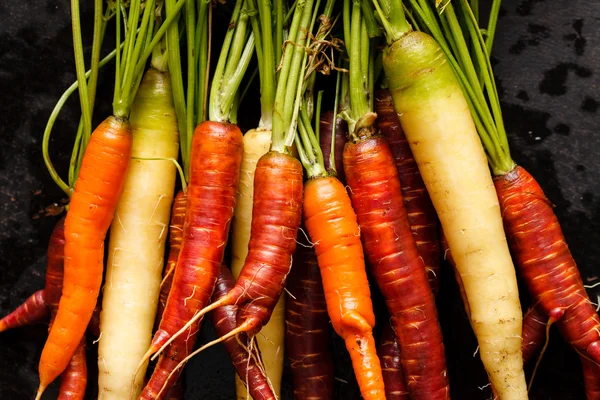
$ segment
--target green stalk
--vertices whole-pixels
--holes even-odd
[[[206,18],[212,16],[210,0],[199,0],[199,16],[196,29],[197,37],[200,32],[196,47],[199,51],[199,56],[197,62],[198,79],[197,114],[196,124],[198,124],[206,119],[207,101],[208,77],[208,73],[210,40],[211,18]]]
[[[276,18],[275,41],[274,45],[275,59],[275,65],[278,65],[281,60],[282,54],[283,43],[284,23],[284,15],[283,0],[273,0]]]
[[[214,74],[210,93],[209,106],[209,120],[214,121],[224,121],[228,117],[220,114],[221,106],[220,107],[221,86],[223,83],[225,70],[227,65],[229,51],[233,38],[236,29],[237,21],[240,15],[243,1],[241,0],[237,0],[230,20],[229,27],[224,39],[219,58]]]
[[[342,72],[338,71],[336,75],[336,84],[334,104],[334,110],[332,124],[331,143],[330,150],[329,165],[326,169],[334,171],[337,175],[337,173],[335,162],[335,145],[336,133],[338,114],[339,102]]]
[[[317,95],[316,113],[315,116],[315,133],[318,143],[320,140],[320,117],[321,113],[322,101],[323,90],[320,90]]]
[[[50,115],[43,133],[42,144],[42,156],[49,173],[56,184],[69,196],[72,194],[72,185],[68,185],[61,179],[52,162],[51,161],[49,151],[49,144],[51,136],[51,133],[57,118],[69,97],[78,89],[79,85],[78,81],[76,81],[62,94]],[[99,69],[115,58],[117,51],[113,50],[97,64]],[[81,135],[77,135],[75,147],[78,148],[78,143],[81,139]],[[86,78],[90,77],[93,71],[89,70],[85,74]]]
[[[376,20],[375,17],[372,3],[368,1],[361,0],[361,4],[363,19],[365,23],[367,28],[368,36],[371,38],[377,37],[381,35],[381,31],[379,25]]]
[[[252,33],[246,41],[246,45],[242,54],[238,61],[237,65],[238,67],[227,83],[227,86],[224,88],[221,105],[223,114],[229,115],[231,111],[233,103],[235,99],[235,94],[238,93],[240,84],[245,73],[252,58],[254,50],[254,35]]]
[[[490,12],[487,31],[486,40],[486,46],[488,54],[491,54],[494,39],[495,35],[501,2],[501,0],[493,0],[492,5]]]
[[[90,137],[92,129],[91,124],[91,110],[87,82],[85,75],[85,64],[83,50],[79,6],[79,0],[71,0],[72,31],[76,71],[77,79],[79,84],[80,102],[83,124],[84,137]]]
[[[195,30],[196,26],[196,19],[195,6],[194,2],[191,0],[186,3],[185,19],[187,48],[187,92],[186,127],[186,135],[191,136],[194,131],[196,118],[194,114],[196,110],[195,104],[196,84],[196,64],[198,48],[196,46],[196,34]]]
[[[271,15],[270,0],[258,0],[259,13],[262,32],[262,42],[260,47],[262,51],[262,58],[263,72],[260,80],[261,92],[261,123],[267,129],[272,129],[273,111],[275,97],[276,73],[275,75],[276,62],[280,61],[276,58],[277,54],[274,49]],[[276,15],[276,23],[279,24],[283,18],[282,13]],[[277,31],[277,36],[284,33]],[[279,6],[275,7],[278,11]],[[276,38],[276,42],[280,39]]]
[[[273,120],[272,141],[271,150],[285,153],[293,141],[292,123],[294,111],[296,89],[298,84],[299,66],[302,60],[300,57],[304,52],[305,34],[311,19],[313,4],[313,0],[298,0],[293,16],[287,43],[282,58],[281,69],[279,75],[275,97],[273,116]]]
[[[187,129],[187,108],[185,98],[186,93],[184,88],[183,77],[181,66],[180,41],[178,23],[174,23],[167,28],[166,37],[168,53],[168,62],[170,74],[174,105],[177,117],[180,145],[183,166],[187,178],[189,171],[189,164],[191,144],[191,133]],[[176,0],[165,0],[165,7],[167,18],[176,14],[174,9]]]
[[[350,107],[349,133],[354,133],[354,127],[359,118],[369,112],[367,101],[365,94],[365,80],[363,64],[365,63],[365,58],[363,50],[366,50],[368,58],[368,35],[365,49],[363,33],[363,25],[361,14],[360,0],[353,0],[351,30],[351,36],[356,39],[351,42],[350,47]]]

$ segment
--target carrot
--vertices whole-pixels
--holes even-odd
[[[244,152],[241,169],[237,203],[232,223],[231,242],[232,255],[231,270],[234,278],[238,277],[241,272],[248,254],[248,244],[250,240],[253,204],[255,169],[260,158],[270,150],[272,131],[263,128],[249,130],[244,136]],[[285,297],[281,295],[267,324],[261,329],[261,333],[255,336],[257,344],[260,349],[265,371],[276,395],[280,395],[281,382],[284,360],[284,329]],[[236,391],[238,398],[244,399],[248,396],[245,383],[240,377],[242,375],[236,375]]]
[[[42,289],[35,292],[13,311],[0,320],[0,332],[42,322],[46,319],[49,314],[49,310],[44,297],[44,290]]]
[[[535,305],[526,312],[523,319],[523,341],[522,350],[524,363],[527,363],[532,357],[543,345],[546,339],[548,318],[543,312],[539,306],[540,305]]]
[[[187,201],[182,243],[177,265],[174,272],[173,282],[159,328],[144,359],[154,353],[190,321],[194,315],[208,303],[212,294],[223,258],[229,227],[236,201],[236,193],[242,154],[242,135],[237,125],[209,121],[205,121],[196,128],[192,142],[190,175],[187,194]],[[186,328],[191,341],[195,340],[196,324],[194,329]],[[180,342],[187,343],[186,338],[182,337]],[[153,374],[157,376],[158,367]],[[153,382],[152,378],[147,387]]]
[[[587,400],[600,400],[600,366],[582,355],[580,355],[582,366]]]
[[[160,289],[165,247],[176,178],[176,168],[171,159],[178,158],[178,134],[169,73],[151,67],[144,75],[132,105],[130,118],[133,140],[131,159],[124,186],[115,214],[115,222],[111,227],[100,323],[101,338],[98,349],[99,389],[100,396],[105,400],[137,397],[142,388],[143,370],[134,377],[138,363],[151,341]]]
[[[81,342],[77,347],[74,354],[66,368],[61,375],[61,380],[60,384],[58,400],[83,400],[85,396],[88,377],[86,361],[86,353],[85,334]]]
[[[400,350],[395,333],[391,324],[385,324],[377,351],[379,357],[381,361],[383,379],[385,384],[386,400],[409,400],[409,394],[406,387],[406,378],[402,367]]]
[[[248,390],[249,395],[255,400],[271,399],[273,400],[277,399],[272,386],[269,381],[262,366],[261,355],[256,347],[251,350],[242,345],[247,342],[247,338],[246,334],[240,333],[237,338],[231,337],[224,341],[223,343],[229,355],[236,370],[237,375]],[[237,327],[236,317],[237,311],[237,306],[233,305],[227,305],[214,310],[209,314],[212,323],[218,336],[224,336]],[[235,284],[232,274],[227,267],[221,266],[219,275],[213,296],[213,301],[217,301],[231,291]]]
[[[299,244],[294,255],[293,265],[287,283],[287,290],[289,297],[286,304],[286,349],[292,375],[294,394],[294,399],[333,399],[333,383],[334,376],[333,359],[331,347],[331,333],[322,282],[316,255],[302,232],[298,238]]]
[[[389,23],[378,7],[389,46],[384,50],[383,65],[394,106],[447,239],[463,283],[471,312],[471,325],[478,340],[480,355],[491,382],[501,399],[525,399],[527,395],[521,350],[522,316],[515,270],[506,241],[500,209],[484,151],[467,101],[448,59],[442,55],[442,48],[432,37],[424,33],[411,31],[405,18],[401,5],[396,5],[390,13],[394,18]],[[433,12],[419,17],[433,19]],[[430,7],[425,1],[418,1],[424,7]]]
[[[420,256],[410,228],[400,186],[400,182],[392,153],[385,139],[374,136],[374,127],[367,125],[355,133],[344,148],[344,168],[354,209],[356,213],[364,246],[372,273],[385,299],[398,340],[402,364],[408,385],[408,390],[412,399],[449,399],[449,387],[441,329],[438,322],[434,296],[430,288],[424,262]],[[375,120],[372,115],[370,124]]]
[[[511,171],[495,178],[495,184],[502,209],[505,229],[519,270],[535,300],[548,316],[557,322],[563,337],[578,351],[586,354],[597,363],[600,363],[600,320],[586,292],[576,264],[568,248],[557,218],[549,201],[539,185],[523,167],[518,166]]]
[[[354,370],[363,398],[368,399],[384,399],[385,395],[380,363],[377,356],[372,331],[375,321],[365,267],[359,227],[350,200],[343,184],[333,177],[322,176],[311,179],[305,184],[304,214],[305,222],[311,240],[314,244],[322,279],[328,313],[334,330],[344,340],[351,357]]]
[[[180,190],[174,198],[171,214],[171,222],[169,226],[169,252],[168,259],[163,272],[163,279],[161,285],[156,320],[156,326],[160,323],[172,285],[174,273],[180,251],[183,238],[183,228],[186,211],[186,202],[187,200],[185,191]]]
[[[126,120],[114,117],[109,117],[95,129],[83,158],[79,175],[71,200],[69,210],[65,222],[64,276],[62,296],[60,300],[56,318],[41,356],[39,368],[40,377],[39,398],[44,390],[66,367],[81,340],[94,310],[102,281],[104,242],[105,236],[112,219],[123,185],[131,148],[131,133],[129,124]]]
[[[343,154],[344,146],[347,140],[348,126],[347,122],[343,119],[338,117],[336,120],[334,157],[335,157],[334,164],[338,179],[344,184],[346,183],[343,165]],[[334,112],[332,111],[328,111],[320,115],[320,131],[319,140],[324,160],[324,164],[327,168],[330,165],[331,149]]]
[[[398,171],[404,203],[408,216],[408,220],[420,255],[424,261],[430,285],[435,295],[439,289],[440,246],[438,239],[438,222],[437,215],[415,161],[395,110],[389,90],[385,89],[374,92],[374,110],[377,114],[376,126],[384,137],[388,140]]]
[[[55,226],[50,237],[47,252],[47,259],[46,280],[44,289],[39,290],[32,295],[22,304],[9,314],[0,320],[0,332],[11,329],[43,321],[51,312],[55,313],[61,294],[63,282],[64,242],[64,217],[62,217]]]

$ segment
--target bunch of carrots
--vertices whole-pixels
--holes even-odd
[[[49,333],[39,361],[38,400],[60,375],[59,399],[183,399],[185,391],[184,367],[197,353],[222,342],[237,373],[237,398],[280,399],[285,358],[289,361],[295,399],[334,399],[335,362],[330,338],[338,337],[346,349],[363,399],[450,399],[453,391],[436,303],[444,259],[452,266],[494,399],[526,400],[554,323],[581,359],[587,399],[600,399],[600,319],[589,298],[549,200],[533,177],[512,160],[490,60],[500,0],[494,0],[489,15],[481,18],[477,1],[389,0],[230,0],[230,20],[219,49],[215,49],[213,13],[223,5],[204,0],[95,0],[92,54],[86,70],[77,0],[71,6],[77,80],[58,101],[42,138],[44,159],[54,181],[70,198],[66,214],[57,224],[49,241],[46,285],[0,321],[0,331],[49,320]],[[49,144],[53,124],[69,96],[77,90],[82,111],[66,182],[52,165]],[[101,67],[115,68],[113,114],[92,130],[96,85]],[[256,128],[244,133],[237,124],[239,113],[248,110],[256,78],[260,89],[260,113]],[[88,377],[85,346],[98,347],[97,379]],[[196,343],[206,314],[219,338],[206,343]],[[517,277],[523,280],[532,304],[522,306]],[[110,47],[102,41],[107,27],[116,30],[116,43]],[[373,301],[375,290],[382,295],[386,306],[379,311]],[[537,365],[529,375],[523,371],[527,361]],[[102,48],[115,48],[101,60]]]

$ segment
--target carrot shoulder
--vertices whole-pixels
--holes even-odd
[[[385,299],[399,344],[402,363],[408,384],[408,389],[413,399],[449,399],[449,390],[444,347],[433,294],[430,288],[424,263],[420,256],[410,228],[400,186],[400,182],[392,153],[385,139],[380,137],[371,137],[347,142],[344,152],[344,167],[353,205],[356,212],[362,238],[370,269]]]
[[[333,327],[337,334],[343,338],[351,357],[354,370],[363,398],[368,399],[385,399],[383,378],[372,332],[375,321],[366,272],[359,228],[351,203],[345,188],[335,177],[318,177],[309,180],[305,186],[304,218],[311,240],[314,244],[322,279],[328,313]]]
[[[65,221],[65,253],[63,289],[55,321],[43,350],[39,366],[40,380],[39,397],[47,385],[53,381],[65,369],[81,340],[94,310],[102,279],[104,248],[104,239],[112,219],[122,189],[131,150],[131,133],[129,123],[115,117],[110,117],[97,127],[92,136],[84,154],[79,175],[70,203],[70,208]]]

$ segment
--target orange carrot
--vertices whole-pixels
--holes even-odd
[[[556,321],[563,336],[578,352],[586,354],[597,363],[600,363],[600,319],[586,292],[576,264],[569,250],[558,221],[551,204],[534,178],[521,167],[517,167],[503,175],[495,177],[494,181],[500,202],[507,239],[519,270],[536,302],[552,320]]]
[[[39,366],[40,382],[37,398],[40,398],[45,388],[63,372],[81,340],[94,310],[102,279],[104,248],[104,239],[112,219],[123,185],[131,151],[131,133],[129,123],[125,120],[111,116],[99,125],[92,135],[83,157],[80,172],[71,198],[70,207],[65,222],[64,276],[62,296],[60,300],[57,315],[42,353]]]
[[[424,260],[430,284],[435,294],[439,289],[440,245],[438,239],[438,222],[437,215],[425,186],[407,139],[403,131],[389,90],[385,89],[374,92],[374,110],[377,114],[376,126],[388,141],[392,152],[394,156],[400,179],[402,194],[408,217],[409,222],[419,253]]]
[[[243,148],[242,135],[238,127],[233,124],[208,121],[202,123],[195,129],[191,151],[191,165],[187,196],[186,211],[181,248],[174,273],[173,282],[158,330],[155,334],[150,348],[141,363],[146,362],[149,357],[168,342],[172,342],[170,351],[176,353],[177,357],[162,353],[158,364],[140,398],[157,398],[156,395],[164,396],[180,374],[181,370],[174,371],[177,364],[169,361],[175,359],[181,360],[185,352],[193,347],[198,329],[198,322],[193,322],[187,326],[194,316],[208,304],[214,289],[223,257],[230,224],[236,202],[236,194]],[[184,328],[186,335],[174,337],[176,333]]]
[[[344,340],[351,357],[354,370],[363,399],[386,399],[380,363],[376,350],[372,330],[375,324],[375,319],[365,267],[362,245],[360,241],[360,230],[345,187],[336,178],[320,176],[309,180],[305,186],[304,213],[305,223],[311,240],[314,244],[321,273],[328,313],[334,330]]]
[[[287,283],[287,291],[289,295],[286,301],[286,348],[292,374],[294,393],[296,399],[328,400],[333,398],[334,368],[331,347],[331,331],[321,277],[315,252],[303,233],[299,233],[298,238],[299,244],[294,255],[293,265]]]
[[[366,128],[357,132],[344,147],[344,168],[351,198],[357,217],[370,269],[385,299],[400,349],[401,359],[411,399],[448,399],[450,395],[444,347],[433,294],[431,290],[423,260],[420,256],[410,228],[400,186],[400,182],[392,153],[385,139],[374,135],[374,130]]]
[[[383,378],[385,384],[386,400],[409,400],[409,395],[406,386],[405,377],[401,362],[401,357],[400,348],[398,344],[397,339],[391,324],[386,324],[383,329],[380,345],[378,347],[378,355],[381,361]]]

